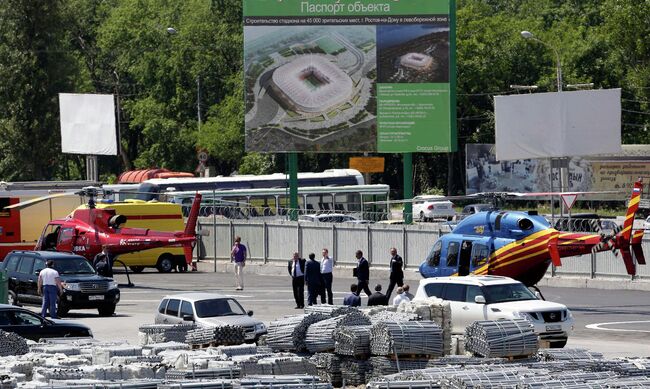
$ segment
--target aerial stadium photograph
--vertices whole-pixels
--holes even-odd
[[[255,26],[246,28],[245,52],[246,112],[247,149],[258,151],[376,151],[376,101],[375,97],[376,67],[375,26],[333,26],[277,27]]]

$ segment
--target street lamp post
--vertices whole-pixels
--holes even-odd
[[[523,38],[533,40],[552,50],[556,58],[556,71],[557,93],[562,92],[563,88],[561,60],[558,50],[553,46],[537,38],[533,33],[524,30],[520,33]],[[567,191],[568,185],[568,158],[559,158],[560,166],[560,188],[561,192]],[[553,162],[554,158],[551,158],[551,178],[550,176],[551,191],[553,191]],[[565,209],[563,202],[561,202],[561,214],[564,214]],[[551,210],[553,214],[553,201],[551,201]],[[552,215],[552,220],[554,219],[554,215]]]

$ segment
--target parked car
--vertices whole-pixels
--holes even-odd
[[[63,294],[59,297],[57,311],[59,315],[65,315],[72,309],[97,309],[100,316],[111,316],[115,312],[116,306],[120,299],[120,293],[117,283],[113,279],[100,276],[85,258],[76,254],[48,251],[11,251],[0,265],[0,270],[6,270],[9,278],[8,300],[11,305],[28,304],[41,305],[42,297],[38,295],[37,286],[39,272],[46,267],[46,262],[51,259],[54,263],[54,267],[59,273],[64,286]]]
[[[236,299],[223,295],[211,293],[203,293],[196,292],[164,296],[158,307],[158,311],[155,317],[155,324],[177,324],[189,321],[208,326],[229,325],[235,325],[244,327],[246,342],[256,342],[260,336],[268,333],[265,325],[259,320],[252,318],[253,311],[246,312]]]
[[[90,328],[80,323],[64,320],[50,319],[46,319],[26,309],[6,304],[0,304],[0,330],[9,332],[13,332],[27,339],[38,341],[42,338],[75,337],[92,337],[93,334]]]
[[[309,215],[302,215],[299,217],[299,221],[308,222],[315,222],[338,223],[345,223],[343,222],[353,223],[360,219],[350,215],[335,213],[328,214],[327,212],[323,214]]]
[[[552,348],[561,348],[566,345],[568,337],[573,330],[574,321],[571,313],[565,305],[557,303],[541,300],[522,283],[511,278],[498,276],[467,276],[463,277],[449,277],[429,278],[421,280],[413,301],[423,300],[433,296],[449,301],[452,313],[452,333],[462,334],[467,326],[478,320],[490,320],[524,318],[529,320],[533,325],[540,339],[549,341]]]
[[[461,220],[476,213],[486,211],[494,211],[498,209],[491,204],[471,204],[465,206],[462,210],[461,214],[460,214],[458,219]]]
[[[650,230],[650,216],[648,216],[645,220],[643,224],[644,231],[645,230]]]
[[[450,201],[444,199],[444,196],[430,195],[421,195],[413,198],[413,217],[417,218],[421,221],[431,221],[435,219],[452,220],[455,216],[454,204]]]

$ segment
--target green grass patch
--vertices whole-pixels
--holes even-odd
[[[341,110],[345,111],[346,110],[350,109],[354,106],[349,103],[345,103],[341,108]]]
[[[319,116],[311,119],[309,120],[312,122],[322,122],[326,120],[326,118],[322,115]]]

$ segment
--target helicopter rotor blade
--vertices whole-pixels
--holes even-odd
[[[44,196],[28,200],[14,204],[5,207],[3,208],[9,210],[16,209],[20,210],[54,198],[64,197],[71,196],[75,196],[79,195],[75,192],[66,192],[64,193],[57,193]]]

